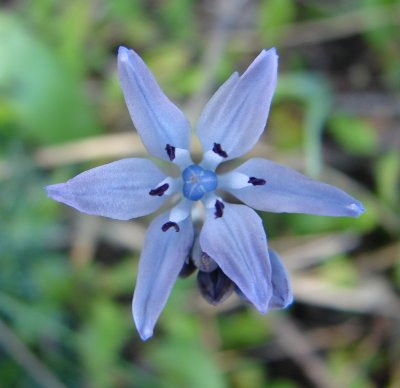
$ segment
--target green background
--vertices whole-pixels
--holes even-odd
[[[399,292],[400,280],[399,250],[400,220],[399,208],[400,142],[400,6],[396,0],[357,0],[322,1],[312,0],[219,0],[213,1],[175,0],[89,1],[23,0],[1,2],[0,17],[0,387],[244,387],[397,387],[400,376]],[[273,311],[264,316],[233,297],[218,307],[208,306],[198,294],[195,277],[178,281],[150,341],[141,342],[131,320],[131,301],[143,235],[151,217],[123,223],[84,215],[48,199],[42,187],[68,179],[89,168],[127,156],[146,155],[131,122],[117,81],[116,54],[119,44],[136,49],[153,71],[163,89],[187,114],[193,125],[206,100],[234,70],[243,71],[262,48],[276,47],[280,56],[279,81],[266,132],[252,154],[275,160],[342,188],[363,202],[367,213],[357,219],[262,213],[270,246],[279,252],[290,273],[296,301],[286,311]],[[193,152],[198,154],[198,143],[194,143]]]

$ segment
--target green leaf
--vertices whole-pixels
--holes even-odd
[[[395,207],[398,207],[400,202],[400,155],[397,151],[393,151],[383,155],[377,160],[375,168],[375,174],[379,196],[381,198],[389,204]]]
[[[265,374],[264,368],[261,363],[257,363],[246,361],[240,361],[235,364],[237,364],[234,369],[230,374],[230,380],[233,386],[238,387],[266,387]],[[268,384],[268,388],[273,385]]]
[[[160,2],[157,8],[157,13],[162,23],[166,25],[168,33],[175,38],[186,40],[193,34],[194,12],[194,0],[171,0],[167,2]]]
[[[0,312],[12,320],[15,326],[16,331],[29,342],[35,342],[40,336],[56,339],[62,337],[71,339],[71,335],[72,333],[56,315],[56,310],[43,305],[39,301],[36,303],[28,303],[3,292],[0,292]]]
[[[83,81],[70,71],[51,49],[36,37],[34,33],[17,19],[5,13],[0,13],[0,34],[2,41],[0,48],[0,92],[5,95],[0,96],[0,100],[14,112],[13,118],[20,129],[21,135],[26,139],[47,143],[58,142],[94,134],[101,131],[92,107],[83,90]],[[0,133],[8,134],[8,127],[0,127]],[[16,136],[13,131],[9,136]]]
[[[283,35],[285,26],[290,26],[290,24],[293,20],[296,12],[295,5],[293,0],[270,0],[268,1],[260,2],[258,13],[258,26],[263,37],[269,42],[273,42],[279,39]]]
[[[148,349],[148,357],[152,362],[154,367],[161,376],[163,381],[171,387],[212,388],[223,388],[227,386],[212,355],[204,349],[202,345],[195,339],[191,341],[175,341],[171,339],[169,340],[159,341],[151,343],[152,347]]]
[[[77,346],[80,352],[83,363],[89,376],[91,386],[98,387],[110,387],[116,385],[115,376],[116,370],[119,359],[119,352],[131,329],[120,308],[110,300],[100,298],[92,304],[90,311],[88,311],[88,319],[85,326],[81,330],[79,334]]]
[[[341,146],[348,151],[360,155],[371,155],[376,149],[378,139],[374,128],[366,121],[355,117],[342,115],[331,118],[329,125],[330,132]]]
[[[182,97],[181,90],[182,77],[184,77],[189,71],[193,71],[190,64],[191,58],[191,53],[187,45],[174,43],[174,44],[169,43],[162,45],[158,45],[156,50],[150,50],[146,51],[145,60],[148,65],[156,75],[159,82],[167,94],[168,95],[175,99]]]
[[[339,286],[350,287],[356,285],[358,280],[358,274],[356,269],[353,264],[349,258],[342,256],[338,256],[326,261],[322,264],[318,271],[320,274],[331,282]]]
[[[321,147],[321,139],[323,128],[331,108],[332,100],[332,94],[330,86],[325,78],[305,73],[292,73],[280,77],[276,94],[275,103],[281,99],[294,99],[302,103],[304,108],[304,118],[303,122],[305,134],[304,140],[304,144],[306,163],[306,172],[310,175],[314,177],[318,176],[322,166]]]
[[[269,335],[269,330],[265,318],[255,311],[249,310],[242,310],[234,314],[227,316],[221,316],[219,320],[221,336],[223,340],[224,346],[229,348],[246,347],[253,345],[257,345],[266,341]]]
[[[327,232],[334,230],[343,230],[350,229],[365,232],[371,231],[380,221],[380,215],[378,210],[374,203],[364,198],[360,198],[366,210],[359,218],[345,217],[325,217],[316,215],[300,214],[285,214],[273,215],[282,219],[280,220],[290,227],[292,232],[296,234],[303,234]]]

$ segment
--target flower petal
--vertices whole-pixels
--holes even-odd
[[[187,119],[184,115],[165,95],[159,86],[155,78],[143,61],[135,52],[124,47],[120,47],[118,54],[118,66],[120,82],[128,109],[134,124],[140,136],[143,143],[150,153],[159,158],[166,160],[170,160],[170,156],[166,149],[167,145],[177,148],[188,150],[190,139],[190,125]]]
[[[347,216],[356,217],[363,213],[364,209],[361,203],[343,191],[333,186],[309,178],[292,169],[265,159],[255,158],[249,160],[219,180],[220,184],[219,188],[229,192],[249,206],[262,211],[297,213],[301,213],[330,216]],[[254,183],[242,188],[235,188],[235,173],[239,180],[243,182],[243,175],[254,178]],[[256,184],[257,180],[261,183],[264,179],[265,184]]]
[[[46,189],[49,197],[73,207],[84,213],[103,216],[122,220],[126,220],[146,215],[158,209],[164,202],[169,190],[161,191],[156,195],[150,195],[150,191],[157,188],[167,177],[149,160],[137,158],[121,160],[91,169],[78,175],[67,182],[48,186]]]
[[[200,243],[202,250],[214,260],[215,260],[222,270],[241,290],[260,312],[267,313],[269,301],[272,295],[271,276],[271,269],[269,261],[266,236],[259,216],[251,209],[245,205],[224,204],[221,211],[221,205],[216,219],[213,207],[207,210],[206,220],[200,235]]]
[[[289,277],[286,270],[277,253],[273,249],[268,249],[272,272],[272,284],[273,294],[269,304],[269,309],[278,308],[284,308],[291,304],[293,300],[293,295]]]
[[[139,263],[138,275],[132,305],[132,311],[135,324],[142,339],[145,340],[149,338],[153,335],[153,329],[158,318],[167,301],[168,297],[190,251],[193,241],[193,228],[191,218],[187,218],[179,223],[179,231],[173,228],[163,231],[163,227],[168,221],[168,213],[163,213],[152,221],[147,232]]]
[[[235,72],[218,90],[208,103],[200,116],[196,130],[202,144],[204,153],[211,150],[223,156],[225,161],[239,156],[250,150],[258,140],[265,127],[273,94],[276,86],[278,59],[274,48],[267,51],[263,50],[239,79]]]

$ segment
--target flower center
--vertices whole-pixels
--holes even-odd
[[[202,169],[199,165],[191,165],[184,169],[182,173],[183,185],[183,193],[185,197],[193,201],[201,199],[204,194],[212,191],[216,189],[217,185],[217,177],[215,173],[211,171]]]

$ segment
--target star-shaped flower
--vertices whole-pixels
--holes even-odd
[[[270,309],[286,307],[292,300],[292,293],[287,274],[277,254],[268,248],[266,235],[260,218],[254,210],[358,217],[364,210],[362,204],[338,188],[310,179],[291,169],[261,158],[250,159],[229,173],[216,175],[216,168],[221,163],[241,156],[253,147],[264,130],[277,80],[278,58],[274,49],[261,52],[241,76],[235,72],[217,91],[207,104],[200,116],[196,128],[203,150],[203,160],[198,164],[194,164],[189,154],[190,125],[183,113],[165,96],[152,74],[140,57],[132,50],[121,47],[118,54],[118,65],[120,81],[131,117],[144,145],[153,156],[177,164],[182,174],[177,178],[167,176],[150,160],[139,158],[124,159],[89,170],[64,183],[47,186],[47,192],[50,197],[85,213],[123,220],[144,216],[157,210],[171,197],[176,201],[172,209],[157,216],[151,223],[147,232],[139,264],[138,276],[132,305],[134,322],[143,341],[152,336],[154,327],[179,274],[186,274],[192,268],[199,268],[198,285],[204,297],[213,304],[221,302],[235,289],[243,297],[249,301],[263,314]],[[204,203],[205,219],[200,230],[193,227],[192,210],[197,201]],[[216,193],[216,189],[231,194],[245,205],[228,203]]]

